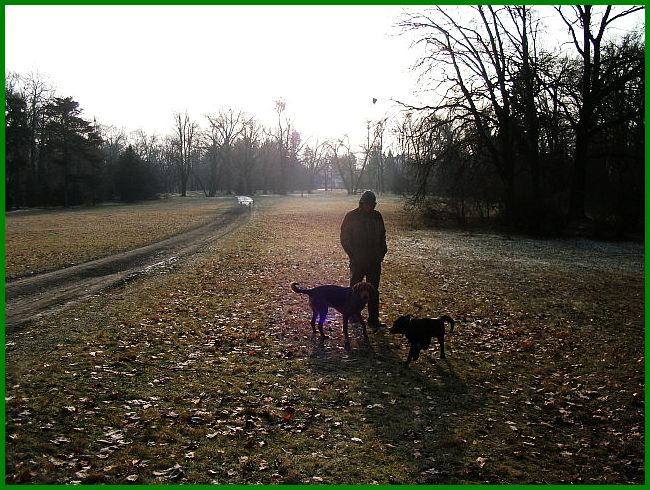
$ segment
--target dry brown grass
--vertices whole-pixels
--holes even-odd
[[[233,204],[234,199],[206,199],[199,196],[189,196],[185,198],[178,197],[135,204],[109,205],[71,210],[60,209],[52,210],[34,210],[13,212],[5,214],[5,272],[8,279],[64,267],[143,246],[164,239],[205,223]]]
[[[249,223],[196,256],[177,262],[171,271],[137,279],[124,287],[44,319],[7,338],[6,443],[8,483],[324,483],[328,484],[555,483],[643,483],[644,475],[643,246],[533,240],[461,232],[411,229],[397,199],[382,197],[379,205],[389,228],[389,249],[382,281],[382,313],[387,322],[405,311],[425,316],[447,312],[460,321],[449,341],[448,360],[441,361],[435,348],[406,369],[401,365],[407,350],[404,339],[380,330],[365,344],[359,331],[352,330],[352,351],[344,351],[339,316],[332,320],[329,340],[312,337],[305,298],[288,290],[293,279],[306,284],[347,283],[347,263],[338,243],[338,228],[343,213],[357,204],[355,197],[324,196],[260,198]]]

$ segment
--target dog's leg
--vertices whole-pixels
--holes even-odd
[[[408,366],[412,360],[414,351],[413,347],[411,347],[408,354],[407,358],[405,362],[405,365]]]
[[[343,315],[343,323],[344,343],[345,349],[348,350],[350,349],[350,341],[348,331],[348,323],[349,319],[347,315]]]
[[[415,343],[412,348],[413,351],[412,356],[411,355],[413,361],[416,361],[419,357],[421,349],[421,346],[417,343]]]
[[[407,366],[413,361],[417,360],[419,356],[420,350],[420,346],[416,343],[412,343],[409,352],[407,359],[405,363]]]
[[[320,334],[322,338],[327,337],[324,333],[323,327],[324,323],[325,322],[327,317],[328,309],[329,308],[325,307],[319,310],[319,318],[318,327]]]
[[[363,333],[365,340],[368,340],[367,327],[366,321],[364,319],[360,314],[360,322],[362,326]]]
[[[318,310],[314,309],[312,311],[312,315],[311,324],[314,335],[316,332],[316,325],[317,311]]]

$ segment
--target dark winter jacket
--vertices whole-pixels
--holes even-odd
[[[359,264],[370,264],[382,261],[387,251],[385,226],[382,215],[378,211],[374,210],[366,213],[360,207],[347,213],[345,216],[341,226],[340,238],[342,246],[352,262]]]

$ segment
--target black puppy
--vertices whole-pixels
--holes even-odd
[[[440,347],[440,358],[445,359],[444,341],[445,331],[445,322],[450,323],[450,333],[453,331],[454,321],[451,317],[444,315],[434,319],[428,318],[416,319],[409,315],[398,317],[390,329],[390,333],[397,334],[404,334],[411,345],[408,356],[405,364],[407,365],[413,360],[417,360],[422,349],[429,349],[432,337],[437,337]]]

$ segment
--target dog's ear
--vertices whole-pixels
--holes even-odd
[[[354,296],[355,294],[359,300],[360,300],[364,303],[368,303],[370,299],[375,293],[375,288],[371,284],[363,281],[357,283],[352,287]]]

